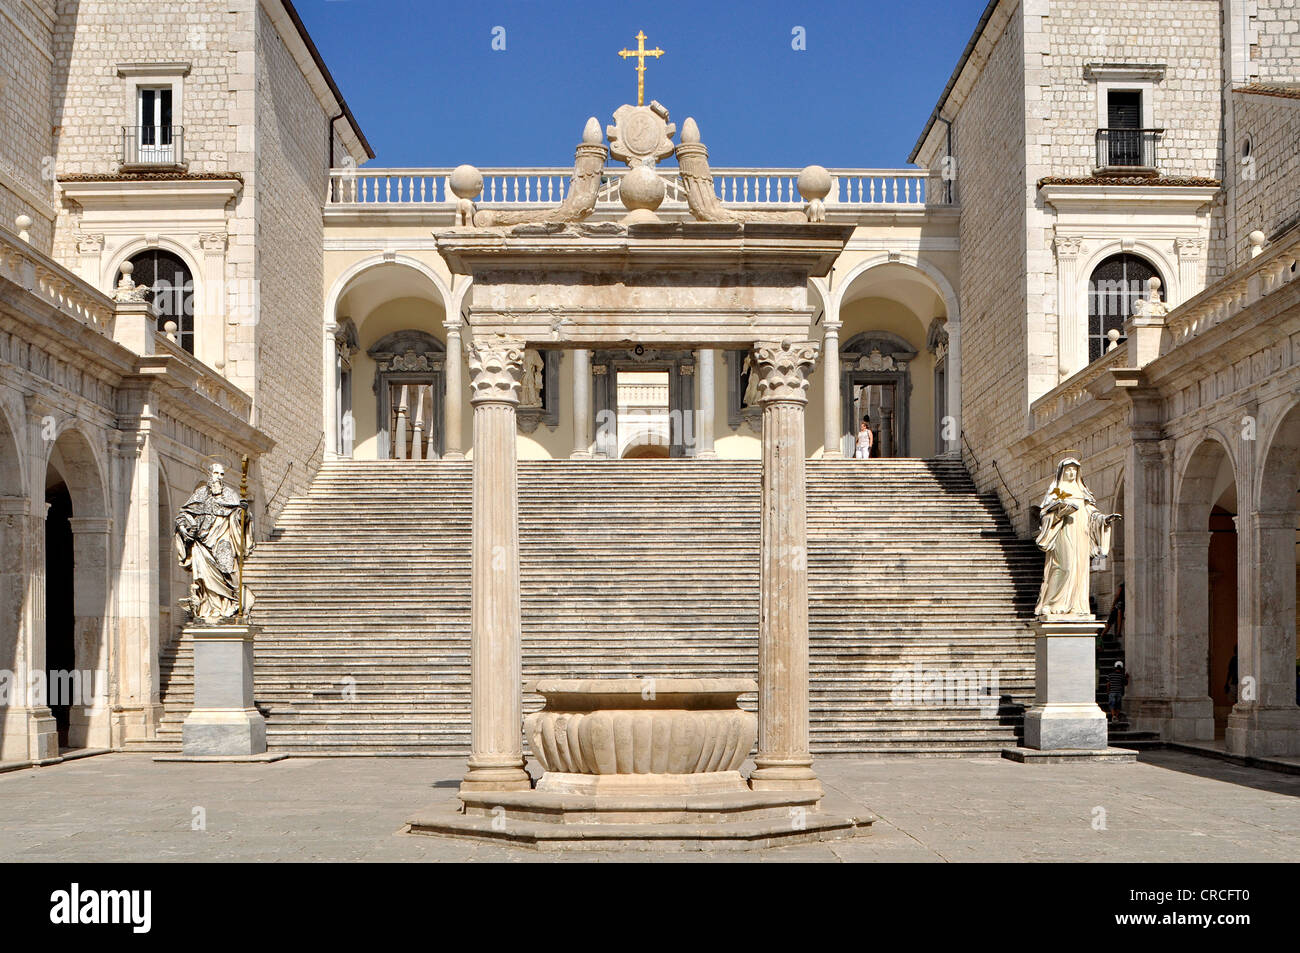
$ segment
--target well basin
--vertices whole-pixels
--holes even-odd
[[[545,697],[545,707],[525,718],[525,732],[535,756],[549,775],[559,774],[567,777],[543,778],[538,789],[555,789],[561,783],[571,788],[577,776],[608,778],[605,786],[620,786],[614,776],[712,775],[712,778],[695,778],[689,786],[697,791],[712,787],[711,780],[733,787],[738,771],[753,746],[757,732],[757,716],[738,707],[738,695],[757,691],[757,684],[749,678],[626,678],[622,679],[541,679],[524,687]],[[639,777],[624,783],[631,787],[643,787],[652,777]]]

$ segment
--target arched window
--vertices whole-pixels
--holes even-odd
[[[1089,279],[1088,292],[1089,316],[1088,337],[1089,363],[1102,356],[1109,345],[1107,333],[1114,328],[1123,336],[1125,323],[1132,314],[1134,304],[1147,293],[1147,280],[1159,274],[1147,260],[1133,254],[1118,254],[1103,260],[1095,269]],[[1166,298],[1163,280],[1160,290],[1160,299]]]
[[[139,253],[130,259],[134,267],[132,277],[136,284],[150,288],[148,298],[157,321],[157,331],[164,332],[169,321],[176,323],[176,341],[187,352],[194,353],[194,287],[191,273],[181,258],[170,252],[159,249],[150,249]]]

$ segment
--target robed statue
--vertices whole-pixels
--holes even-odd
[[[198,488],[181,508],[175,519],[174,542],[181,567],[189,570],[192,578],[189,599],[181,601],[196,621],[212,624],[232,621],[246,614],[252,604],[252,596],[242,584],[243,561],[248,549],[249,534],[248,503],[243,494],[224,484],[225,469],[220,463],[209,466],[207,482]]]
[[[1121,517],[1117,514],[1103,514],[1098,510],[1095,498],[1082,481],[1080,461],[1071,457],[1059,461],[1055,477],[1040,506],[1040,528],[1035,542],[1046,555],[1042,584],[1035,612],[1040,619],[1092,619],[1089,598],[1090,558],[1109,554],[1113,523]]]

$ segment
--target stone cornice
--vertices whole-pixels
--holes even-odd
[[[162,176],[147,173],[145,177],[133,176],[60,177],[59,184],[63,195],[88,211],[130,209],[203,209],[222,210],[243,188],[242,177],[234,175],[202,176]]]

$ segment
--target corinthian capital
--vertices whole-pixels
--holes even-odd
[[[759,405],[776,401],[788,401],[807,402],[806,391],[809,384],[804,375],[806,371],[814,365],[819,346],[811,342],[791,342],[787,339],[779,342],[757,342],[753,348],[754,365],[759,375],[758,390]]]
[[[496,402],[518,404],[522,365],[525,349],[523,341],[501,336],[475,337],[468,346],[467,357],[471,375],[471,403]]]

